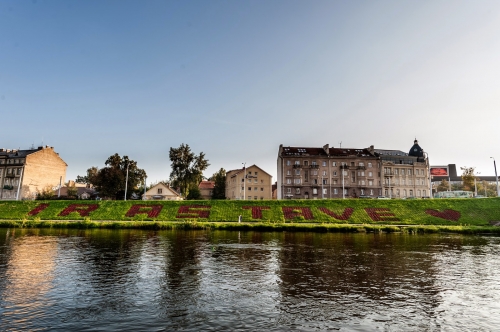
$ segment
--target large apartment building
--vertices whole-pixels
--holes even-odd
[[[58,153],[54,152],[53,147],[45,146],[41,146],[37,149],[21,150],[11,149],[0,149],[0,199],[4,200],[29,199],[34,199],[37,193],[48,187],[55,187],[65,180],[67,164],[61,159]]]
[[[320,199],[367,196],[374,197],[382,195],[381,172],[381,162],[373,147],[361,149],[341,148],[330,148],[327,143],[324,147],[285,147],[280,144],[277,161],[277,199]]]
[[[416,139],[408,154],[399,150],[389,150],[375,149],[376,154],[378,154],[382,162],[383,189],[383,193],[386,197],[395,198],[402,198],[415,197],[419,198],[426,197],[431,197],[430,183],[429,178],[429,163],[424,151],[419,145]]]
[[[256,165],[253,165],[248,167],[229,171],[226,174],[226,189],[225,193],[226,199],[235,200],[267,200],[272,199],[272,176]]]

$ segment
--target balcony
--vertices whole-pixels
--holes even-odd
[[[294,164],[293,167],[294,168],[302,168],[302,165],[298,164]]]
[[[8,178],[12,178],[16,177],[15,173],[11,173],[9,174],[5,174],[5,177]]]
[[[360,170],[366,170],[366,166],[357,166],[357,169]]]
[[[314,164],[310,165],[310,168],[314,169],[318,169],[319,167],[319,165],[317,164]]]
[[[349,166],[347,165],[342,165],[341,164],[340,169],[349,169]]]
[[[384,176],[387,177],[391,177],[395,175],[393,172],[384,172]]]

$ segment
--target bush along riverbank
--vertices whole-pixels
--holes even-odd
[[[243,223],[276,225],[280,224],[300,223],[313,224],[368,224],[391,225],[436,225],[451,226],[456,225],[487,226],[500,221],[500,198],[489,198],[487,199],[443,199],[421,200],[361,200],[357,199],[335,200],[230,201],[226,200],[202,201],[163,201],[153,202],[131,201],[0,201],[0,220],[32,222],[51,221],[116,221],[157,222],[161,221],[182,222],[237,222],[240,216]]]
[[[229,222],[201,222],[194,220],[187,220],[180,222],[154,221],[93,221],[88,218],[82,221],[48,220],[0,220],[0,227],[7,228],[43,228],[60,229],[64,228],[75,229],[133,229],[158,231],[163,230],[208,230],[276,232],[307,232],[330,233],[392,233],[415,234],[449,233],[464,234],[493,234],[500,235],[500,227],[486,226],[454,225],[392,225],[370,224],[346,224],[324,223],[311,224],[301,223],[245,222],[241,223]]]

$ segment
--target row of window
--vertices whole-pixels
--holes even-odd
[[[395,192],[393,188],[392,190],[391,188],[390,193],[388,189],[386,189],[385,192],[385,196],[390,197],[388,196],[398,197],[407,197],[407,190],[405,189],[404,188],[401,192],[398,188]],[[420,190],[416,190],[417,197],[425,197],[427,196],[427,192],[426,190],[422,190],[418,189]],[[408,192],[409,193],[409,197],[414,197],[414,191],[410,189]]]
[[[406,175],[412,176],[412,169],[402,169],[396,168],[392,169],[391,167],[384,167],[384,174],[404,175],[405,175],[406,172]],[[425,176],[425,170],[423,169],[415,169],[415,175],[420,176]]]
[[[402,186],[407,185],[413,185],[413,181],[410,179],[407,180],[403,179],[400,180],[396,179],[392,181],[390,179],[386,178],[385,180],[385,184],[388,185],[396,185],[396,186],[401,184]],[[415,185],[425,185],[425,180],[423,179],[416,179],[415,181]]]
[[[19,179],[14,179],[6,178],[4,182],[4,185],[17,187],[19,183]]]
[[[325,195],[328,195],[328,188],[324,188],[319,190],[317,188],[313,188],[312,191],[312,195],[318,195],[318,193]],[[375,189],[369,189],[367,190],[361,189],[360,192],[361,195],[371,195],[371,196],[375,195]],[[334,188],[331,191],[333,195],[338,195],[342,193],[342,189]],[[299,195],[301,194],[301,188],[295,188],[294,194]],[[287,188],[287,194],[292,194],[292,188]],[[348,195],[348,189],[344,189],[344,195]],[[378,194],[381,195],[381,191],[379,188]],[[306,197],[307,199],[308,192],[305,192]]]
[[[22,171],[22,168],[8,168],[7,167],[6,172],[7,175],[14,174],[20,175]],[[2,176],[3,169],[0,169],[0,176]]]
[[[367,172],[363,171],[357,171],[357,175],[360,176],[364,176],[368,175],[368,177],[373,177],[373,172],[371,171]],[[346,170],[344,170],[341,172],[333,171],[332,174],[334,176],[339,176],[339,172],[341,175],[343,171],[343,176],[348,177],[350,173]],[[301,174],[301,170],[299,169],[295,169],[294,171],[294,175],[296,176],[300,176]],[[314,176],[318,176],[318,171],[316,170],[312,170],[310,174]],[[292,170],[287,170],[286,176],[291,176],[292,174]],[[325,170],[323,171],[322,172],[322,176],[328,176],[326,170]],[[304,171],[305,178],[309,175],[309,171]],[[356,172],[352,171],[354,172],[351,172],[354,177],[356,173]]]
[[[333,167],[341,166],[345,166],[348,164],[345,162],[339,162],[333,161],[332,164]],[[320,165],[316,161],[312,161],[310,166],[318,166]],[[302,165],[305,166],[309,166],[309,161],[305,160],[304,160]],[[323,167],[327,167],[328,165],[326,161],[322,161],[321,164]],[[363,162],[359,162],[357,166],[365,167],[365,163]],[[373,166],[374,165],[370,162],[366,164],[368,168],[372,168]],[[293,165],[301,165],[300,160],[296,160]],[[288,166],[292,165],[291,161],[287,159],[286,164]],[[350,162],[350,166],[356,166],[354,162]]]
[[[0,164],[15,164],[22,163],[23,161],[23,159],[10,159],[4,160],[6,159],[0,159]]]
[[[252,187],[247,187],[248,192],[249,191],[252,191]],[[258,187],[254,187],[253,189],[254,191],[258,191]],[[242,192],[243,191],[245,190],[244,187],[241,187]],[[260,191],[264,191],[264,188],[260,188]]]

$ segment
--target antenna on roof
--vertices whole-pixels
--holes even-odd
[[[341,149],[342,141],[339,142],[340,147]]]
[[[34,142],[32,142],[31,150],[34,150],[35,149],[34,144]]]

